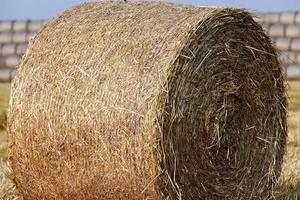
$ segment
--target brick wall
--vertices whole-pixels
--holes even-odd
[[[283,66],[289,79],[300,79],[300,12],[283,12],[281,13],[264,13],[258,14],[259,18],[257,18],[257,21],[262,24],[267,33],[269,34],[280,53],[280,58]]]
[[[46,21],[32,21],[26,20],[28,21],[0,21],[0,82],[9,82],[14,76],[16,68],[21,57],[26,51],[28,42],[42,26]]]

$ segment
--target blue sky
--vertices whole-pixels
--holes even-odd
[[[90,1],[92,0],[0,0],[0,20],[13,19],[45,19],[53,17],[67,8],[84,2]],[[300,0],[167,0],[171,2],[196,5],[203,6],[224,6],[246,8],[252,11],[261,12],[284,11],[293,11],[300,10]]]

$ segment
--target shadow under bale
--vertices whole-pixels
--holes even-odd
[[[286,98],[284,80],[276,52],[262,29],[247,12],[238,9],[194,7],[157,3],[86,3],[66,11],[45,25],[31,42],[18,70],[12,86],[12,95],[8,126],[11,143],[10,159],[18,189],[26,199],[227,199],[269,199],[280,175],[286,137]]]

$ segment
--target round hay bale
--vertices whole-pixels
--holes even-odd
[[[262,29],[246,11],[236,9],[195,7],[156,3],[110,3],[86,3],[66,11],[45,25],[31,42],[13,81],[11,105],[9,116],[9,132],[11,141],[10,158],[17,186],[25,199],[220,199],[262,199],[269,198],[280,174],[286,136],[286,98],[284,80],[276,52]]]

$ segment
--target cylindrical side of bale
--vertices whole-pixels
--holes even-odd
[[[236,9],[196,7],[157,3],[86,3],[66,11],[46,24],[30,43],[13,81],[9,115],[10,159],[18,189],[26,199],[190,199],[269,199],[280,174],[286,138],[286,98],[284,80],[276,52],[262,29],[246,11]]]

